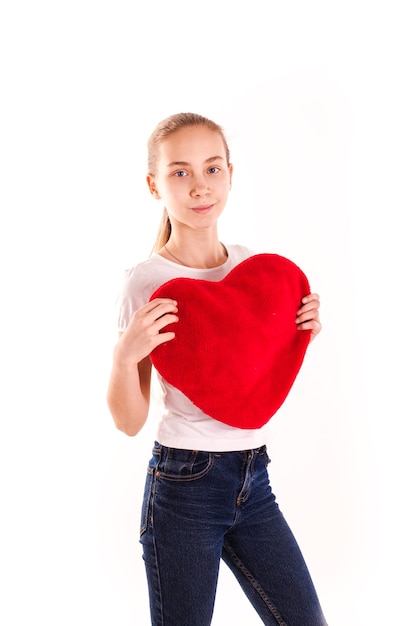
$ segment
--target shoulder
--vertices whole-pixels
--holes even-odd
[[[245,246],[234,244],[230,245],[226,244],[225,246],[228,253],[228,257],[232,265],[236,265],[257,253]]]
[[[198,271],[180,266],[168,260],[154,252],[149,258],[130,268],[125,270],[123,279],[122,292],[126,295],[133,296],[140,299],[142,303],[146,303],[152,294],[158,287],[172,279],[182,277],[197,277]]]
[[[125,282],[131,282],[140,281],[151,278],[155,272],[155,269],[158,265],[153,255],[145,260],[131,267],[124,270],[123,277]]]
[[[124,331],[134,311],[138,309],[149,301],[151,295],[159,286],[170,278],[166,265],[158,254],[152,256],[136,265],[125,270],[122,277],[121,285],[117,299],[117,306],[119,318],[118,324],[119,330]]]
[[[154,281],[153,272],[148,260],[146,260],[132,267],[125,269],[122,276],[122,292],[135,292],[139,289],[140,291],[148,286],[151,287]]]

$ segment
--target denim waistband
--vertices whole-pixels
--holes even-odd
[[[231,454],[241,454],[241,453],[245,454],[250,453],[259,454],[263,454],[266,452],[267,448],[266,444],[256,448],[250,449],[235,450],[225,451],[220,451],[210,450],[212,451],[205,450],[201,450],[177,448],[173,446],[165,446],[156,441],[155,440],[153,453],[157,453],[160,451],[177,450],[182,450],[196,453],[197,452],[205,452],[214,454],[218,455]]]

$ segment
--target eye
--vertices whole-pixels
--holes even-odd
[[[219,167],[214,166],[209,168],[208,172],[212,174],[216,173],[221,170],[220,169]]]
[[[184,170],[180,170],[176,172],[175,171],[174,176],[179,177],[183,177],[187,175],[187,174]]]

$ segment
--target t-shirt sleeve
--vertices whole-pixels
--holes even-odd
[[[125,271],[120,291],[117,298],[116,305],[117,326],[120,332],[124,332],[126,329],[135,311],[140,308],[148,302],[150,297],[156,288],[155,282],[143,269],[134,268]]]

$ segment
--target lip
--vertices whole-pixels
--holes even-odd
[[[215,204],[211,204],[207,205],[203,205],[195,207],[191,207],[194,212],[201,213],[205,213],[212,209],[214,205]]]

